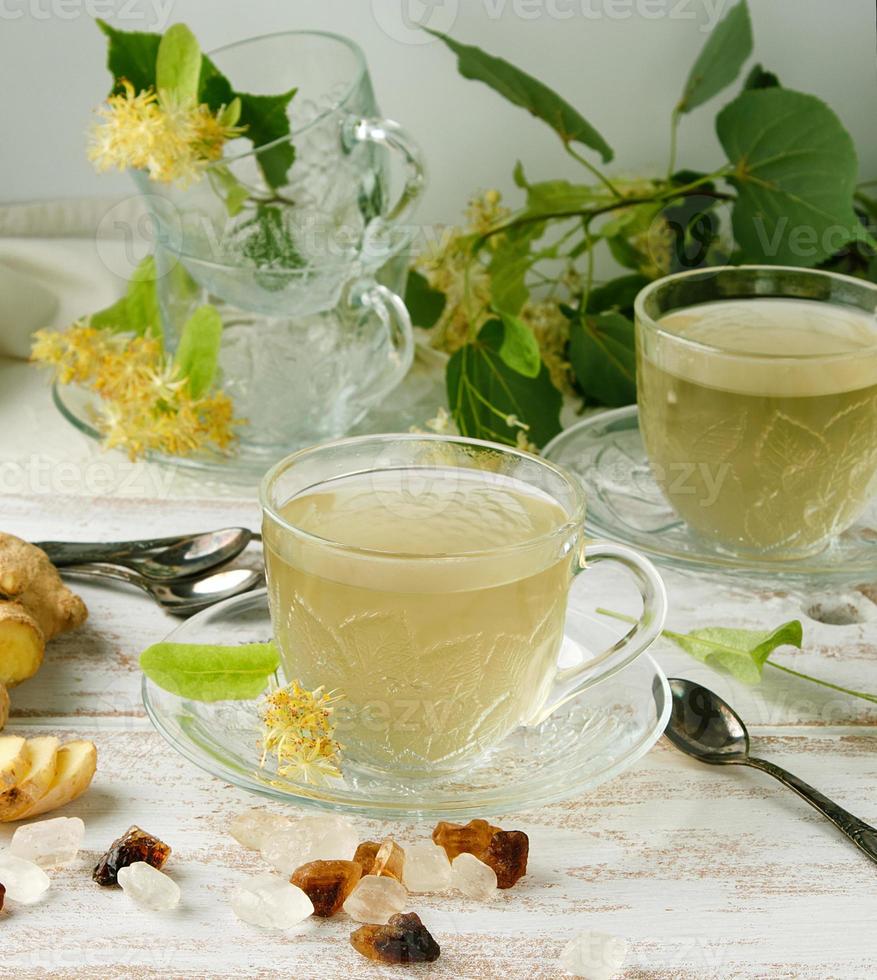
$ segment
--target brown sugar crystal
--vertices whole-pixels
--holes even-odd
[[[465,825],[444,821],[439,821],[431,834],[433,841],[444,848],[448,856],[449,860],[453,861],[461,853],[471,853],[480,858],[481,854],[486,850],[493,835],[499,828],[493,826],[483,819],[474,819]]]
[[[359,881],[363,873],[361,865],[355,861],[339,860],[317,860],[305,864],[296,869],[289,881],[304,891],[308,896],[314,907],[314,914],[321,917],[331,917],[340,910],[345,901]]]
[[[436,826],[432,834],[433,841],[445,849],[451,862],[461,853],[470,853],[493,869],[497,876],[498,888],[509,888],[526,874],[529,849],[529,840],[527,834],[521,831],[506,831],[481,819],[475,819],[464,825],[441,821]]]
[[[357,847],[353,860],[361,865],[363,875],[371,874],[377,853],[381,846],[380,842],[370,841],[365,841],[360,843]]]
[[[123,835],[113,842],[94,868],[93,880],[103,886],[118,884],[117,875],[119,870],[137,862],[144,862],[160,870],[171,853],[171,848],[161,840],[151,835],[134,825]]]
[[[432,962],[438,959],[440,954],[440,947],[421,921],[417,913],[399,913],[392,916],[386,925],[365,925],[353,932],[350,938],[351,945],[360,953],[369,959],[388,964],[403,964],[423,962]]]
[[[526,874],[529,848],[529,840],[526,833],[519,831],[508,831],[498,830],[493,836],[485,852],[479,858],[496,872],[498,889],[506,889],[511,887]]]
[[[391,838],[387,837],[382,842],[366,841],[359,844],[353,859],[362,866],[364,875],[388,876],[402,882],[405,854],[404,849]]]
[[[6,890],[4,885],[0,883],[0,911],[2,911],[4,905],[5,897],[5,892]]]

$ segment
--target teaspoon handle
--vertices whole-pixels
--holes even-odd
[[[748,757],[746,764],[769,774],[794,791],[803,799],[826,817],[863,852],[873,861],[877,863],[877,829],[864,822],[840,806],[810,785],[777,765],[762,759]]]

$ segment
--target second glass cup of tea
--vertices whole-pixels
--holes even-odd
[[[282,461],[264,477],[261,492],[264,546],[272,621],[287,677],[311,689],[321,686],[343,697],[337,709],[344,764],[410,779],[435,776],[463,769],[520,725],[538,725],[561,705],[630,662],[652,643],[662,628],[666,609],[664,586],[650,563],[626,547],[584,540],[584,495],[579,481],[556,466],[510,447],[465,438],[417,435],[378,435],[343,440],[304,450]],[[642,618],[622,640],[585,663],[564,669],[558,666],[570,583],[587,563],[618,562],[632,574],[643,598]]]
[[[734,554],[785,560],[816,553],[855,522],[877,490],[877,286],[866,281],[821,271],[771,266],[742,266],[704,269],[668,276],[642,289],[636,301],[639,426],[653,474],[674,510],[700,535]]]

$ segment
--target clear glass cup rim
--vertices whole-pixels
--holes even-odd
[[[528,550],[584,530],[585,506],[585,493],[578,480],[561,467],[543,458],[511,446],[462,436],[412,433],[400,433],[357,436],[328,441],[296,451],[278,462],[264,476],[259,487],[259,502],[264,516],[300,540],[335,551],[368,559],[419,562],[459,562],[501,556]],[[520,542],[484,549],[434,555],[419,553],[384,551],[354,546],[305,531],[283,518],[269,499],[272,488],[279,477],[298,462],[326,451],[369,444],[412,443],[417,442],[461,445],[487,450],[539,465],[562,480],[571,493],[574,505],[564,521],[548,531]]]
[[[825,279],[843,283],[873,294],[875,306],[874,310],[877,317],[877,285],[866,280],[830,271],[790,266],[749,264],[736,266],[717,266],[683,271],[665,276],[643,287],[634,300],[634,310],[637,327],[642,326],[679,346],[699,351],[757,361],[772,362],[835,362],[859,358],[864,355],[877,354],[877,338],[873,345],[851,351],[825,354],[767,353],[736,350],[713,345],[683,337],[660,324],[646,309],[646,304],[671,283],[688,279],[708,279],[720,272],[732,275],[739,273],[790,273],[816,279]],[[812,302],[827,302],[817,298]]]
[[[213,49],[206,54],[211,57],[232,51],[259,42],[285,37],[315,37],[336,42],[346,48],[354,57],[356,64],[352,80],[343,94],[306,124],[289,135],[231,156],[224,157],[208,165],[205,170],[209,171],[249,157],[255,157],[277,146],[291,142],[328,117],[342,109],[360,85],[368,70],[364,52],[351,38],[333,32],[310,30],[291,30],[289,31],[271,32],[239,40]]]

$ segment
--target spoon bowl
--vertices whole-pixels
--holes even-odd
[[[167,582],[153,582],[129,569],[107,564],[92,563],[68,567],[62,571],[67,575],[103,580],[108,579],[122,581],[135,586],[146,592],[163,608],[174,615],[189,616],[225,599],[247,592],[264,585],[263,572],[245,568],[231,568],[215,571],[203,577]]]
[[[727,764],[731,762],[741,762],[749,756],[750,745],[748,732],[742,720],[730,706],[711,691],[691,681],[675,678],[669,680],[672,696],[671,715],[665,734],[669,741],[686,754],[711,764]]]

